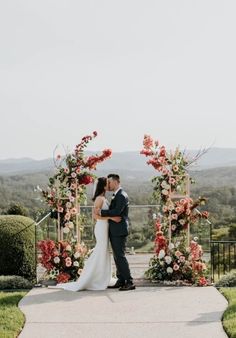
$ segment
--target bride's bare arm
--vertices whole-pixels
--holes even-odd
[[[95,201],[94,203],[93,214],[93,218],[97,220],[112,220],[118,223],[121,221],[121,217],[120,216],[110,217],[112,216],[105,217],[101,217],[98,213],[97,211],[101,209],[104,201],[104,198],[102,196],[98,196]]]

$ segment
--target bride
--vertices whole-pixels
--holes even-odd
[[[64,283],[58,284],[53,288],[58,288],[71,291],[90,290],[105,290],[112,281],[111,257],[109,252],[108,223],[108,219],[111,219],[119,224],[121,217],[101,217],[97,215],[93,212],[93,216],[97,221],[95,225],[95,231],[96,245],[94,248],[92,253],[87,260],[78,281],[74,282]],[[97,208],[105,210],[109,210],[109,204],[105,197],[105,194],[107,190],[107,178],[103,177],[98,178],[96,189],[93,197],[94,205],[94,209]]]

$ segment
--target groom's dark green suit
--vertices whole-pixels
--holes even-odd
[[[125,256],[125,251],[126,241],[128,233],[128,220],[129,202],[127,193],[121,187],[112,199],[109,210],[101,210],[101,216],[107,217],[112,216],[120,216],[121,220],[119,223],[109,220],[109,236],[113,252],[113,254],[117,270],[117,277],[121,284],[127,283],[132,283],[132,278],[130,272],[129,266],[127,260]]]

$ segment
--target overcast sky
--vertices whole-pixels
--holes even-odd
[[[76,0],[72,1],[28,0],[0,0],[0,158],[21,157],[44,158],[52,156],[53,150],[58,143],[73,148],[84,134],[97,130],[99,135],[89,146],[89,150],[99,150],[105,147],[111,147],[115,151],[137,150],[141,148],[144,133],[151,134],[169,147],[181,146],[189,149],[213,146],[236,148],[236,1],[199,0],[193,1],[167,0],[104,0]]]

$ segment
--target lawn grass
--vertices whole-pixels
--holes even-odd
[[[0,337],[7,338],[13,338],[17,337],[21,330],[24,324],[25,320],[24,314],[20,310],[18,307],[19,300],[28,292],[26,291],[17,291],[9,291],[8,292],[2,291],[0,293]]]
[[[236,338],[236,288],[221,288],[220,291],[225,297],[228,301],[229,303],[228,307],[223,316],[223,325],[226,332],[230,338]]]

